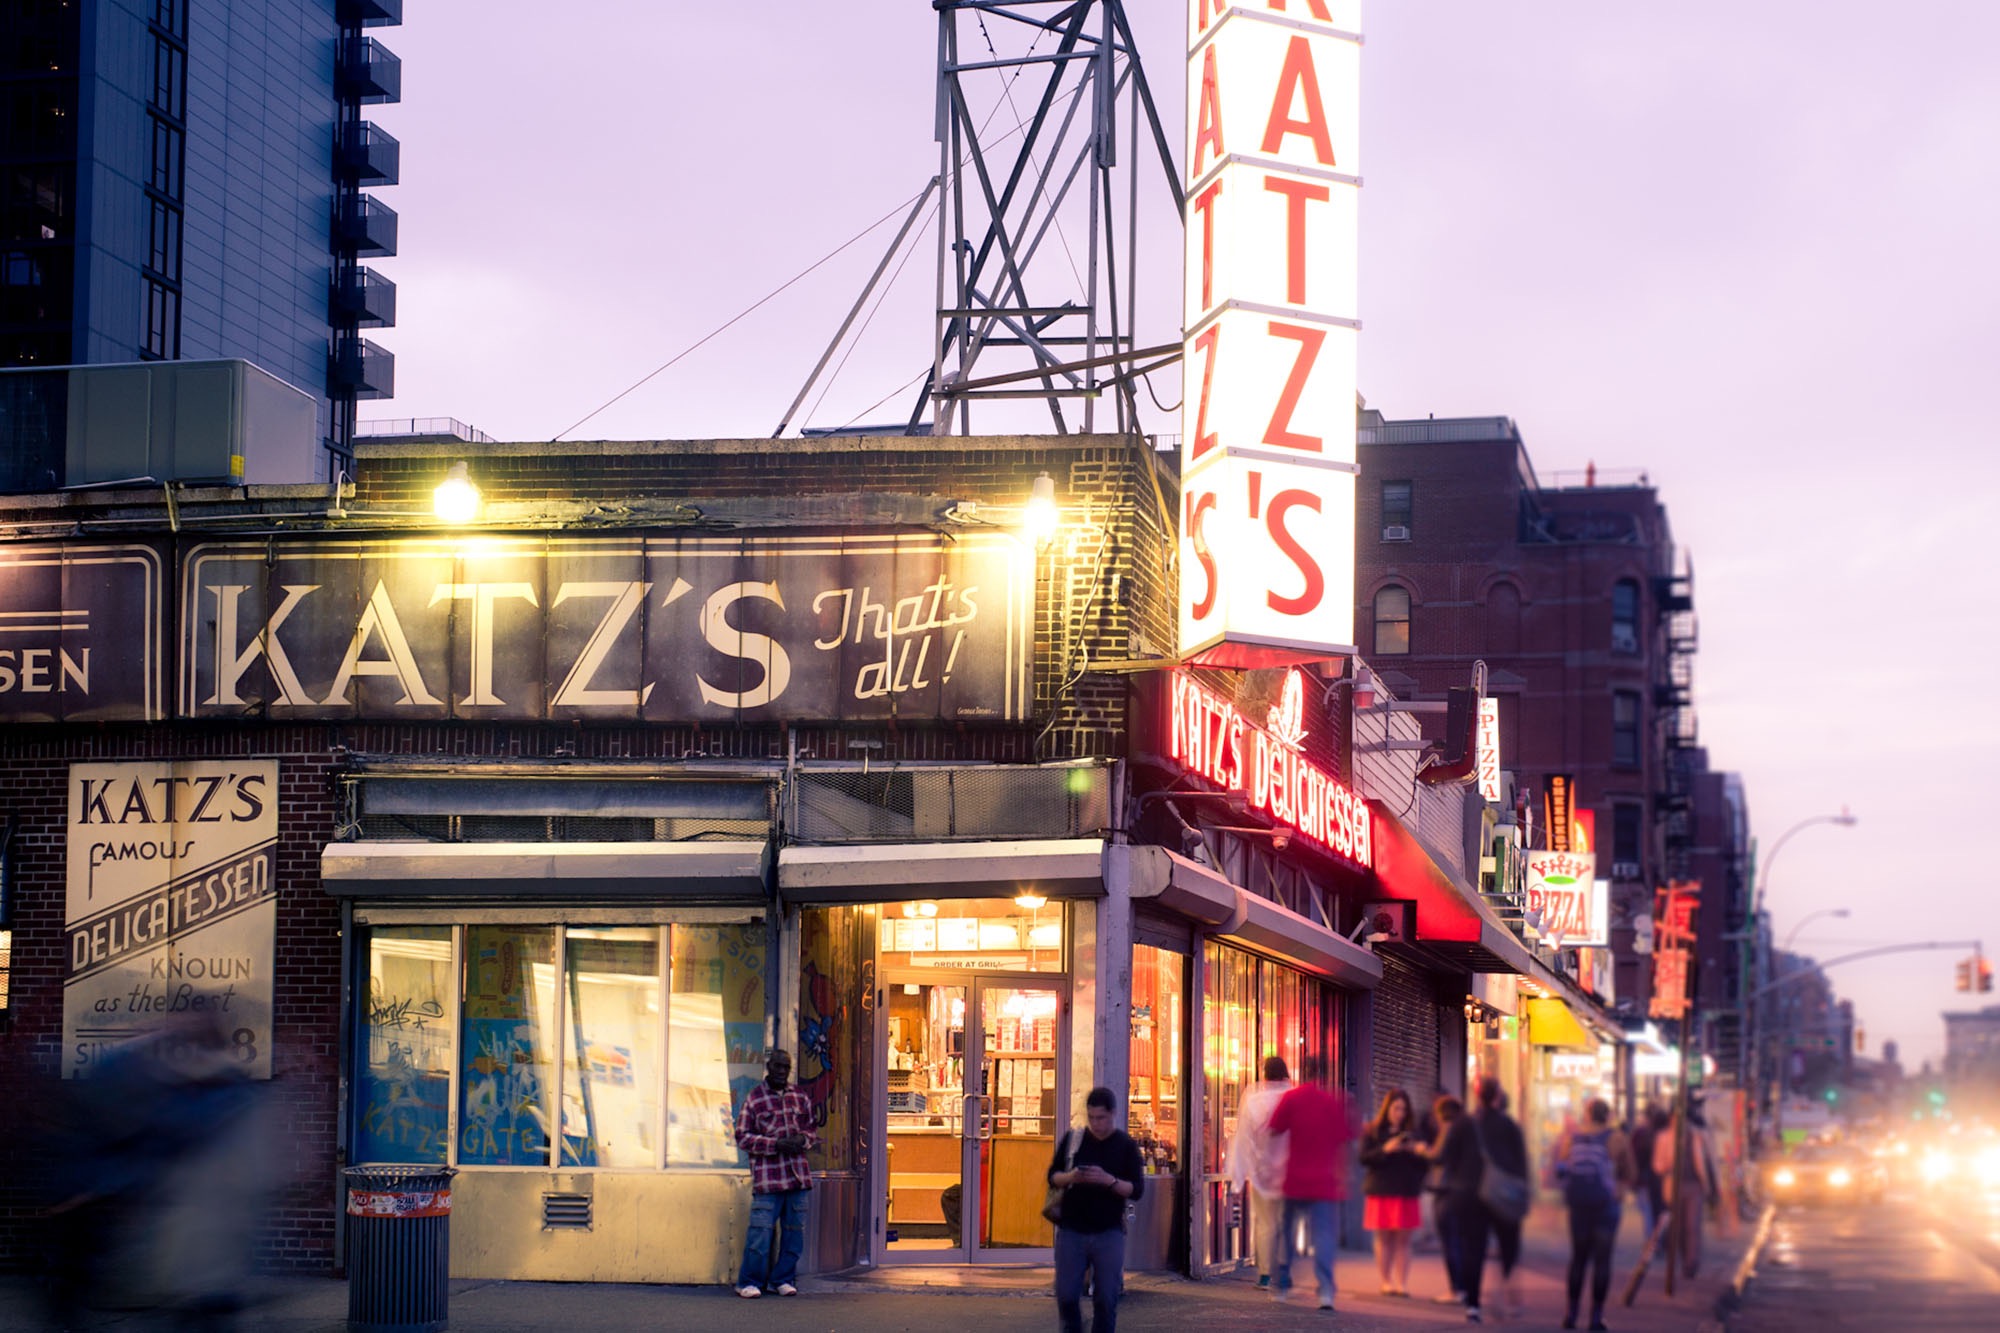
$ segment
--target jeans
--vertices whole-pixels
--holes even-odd
[[[1278,1291],[1288,1291],[1292,1285],[1289,1245],[1302,1219],[1309,1227],[1314,1269],[1320,1298],[1331,1301],[1335,1293],[1334,1258],[1337,1245],[1337,1202],[1330,1200],[1293,1200],[1287,1199],[1283,1231],[1285,1238],[1284,1262],[1273,1281]]]
[[[1621,1217],[1619,1203],[1612,1202],[1580,1207],[1571,1206],[1569,1213],[1571,1255],[1567,1275],[1567,1311],[1573,1318],[1577,1313],[1586,1268],[1591,1268],[1591,1316],[1594,1323],[1601,1315],[1607,1298],[1616,1239]]]
[[[1434,1196],[1434,1221],[1439,1239],[1449,1287],[1452,1292],[1462,1296],[1466,1290],[1466,1281],[1463,1269],[1464,1239],[1460,1205],[1454,1196],[1440,1193]]]
[[[1492,1223],[1491,1213],[1475,1194],[1461,1194],[1448,1195],[1448,1211],[1454,1222],[1460,1239],[1459,1273],[1467,1309],[1477,1309],[1480,1304],[1483,1273]]]
[[[737,1286],[773,1287],[795,1282],[804,1247],[805,1220],[808,1190],[797,1189],[780,1192],[753,1194],[750,1221],[737,1282]],[[772,1231],[775,1226],[780,1231],[776,1268],[771,1267]]]
[[[1117,1306],[1121,1297],[1126,1234],[1120,1227],[1100,1232],[1081,1232],[1058,1227],[1055,1240],[1055,1293],[1062,1333],[1082,1333],[1081,1300],[1087,1271],[1091,1274],[1093,1294],[1093,1333],[1115,1333]]]

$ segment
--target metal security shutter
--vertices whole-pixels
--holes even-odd
[[[1382,1094],[1394,1086],[1407,1091],[1420,1115],[1437,1093],[1441,1055],[1441,1009],[1437,1001],[1437,987],[1433,976],[1389,955],[1380,955],[1383,966],[1383,979],[1373,994],[1373,1087],[1368,1111],[1371,1115]]]

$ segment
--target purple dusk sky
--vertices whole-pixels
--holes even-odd
[[[2000,600],[1988,589],[2000,499],[1991,380],[2000,359],[1999,7],[1982,0],[1776,0],[1609,5],[1601,0],[1372,0],[1364,7],[1361,385],[1369,403],[1391,416],[1510,415],[1545,482],[1587,465],[1649,472],[1695,565],[1702,634],[1696,701],[1714,765],[1741,772],[1764,846],[1800,819],[1852,807],[1860,826],[1804,831],[1773,865],[1769,895],[1780,940],[1820,906],[1852,910],[1808,925],[1796,947],[1824,958],[1879,943],[1981,937],[2000,951],[2000,909],[1982,840],[1994,799],[1982,778],[2000,735],[1976,672],[2000,660]],[[524,0],[412,0],[404,27],[378,34],[405,59],[405,101],[371,114],[403,142],[403,184],[381,195],[402,214],[401,256],[378,265],[400,285],[400,324],[378,339],[397,354],[399,394],[366,417],[455,415],[505,440],[551,437],[875,221],[903,209],[937,168],[930,130],[936,15],[922,0],[705,5],[609,0],[552,11]],[[890,240],[886,225],[578,431],[580,439],[768,435]],[[885,421],[910,410],[902,385],[928,364],[935,232],[929,231],[811,422]],[[1893,1038],[1910,1069],[1942,1052],[1941,1010],[1976,1003],[1951,991],[1953,953],[1854,963],[1831,974],[1866,1024],[1869,1055]],[[1158,179],[1142,177],[1141,341],[1178,338],[1179,226]],[[1182,106],[1183,0],[1128,0],[1143,56],[1178,154]],[[1179,397],[1171,371],[1154,383],[1164,403]]]

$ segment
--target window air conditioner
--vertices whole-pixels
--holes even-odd
[[[1382,534],[1382,541],[1406,541],[1410,539],[1410,530],[1408,526],[1402,525],[1392,525],[1383,527]]]

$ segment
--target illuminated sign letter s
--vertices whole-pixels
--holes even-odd
[[[1320,565],[1288,530],[1284,521],[1286,513],[1294,507],[1304,507],[1318,513],[1321,507],[1319,497],[1305,490],[1293,489],[1281,492],[1272,499],[1266,512],[1266,524],[1273,541],[1296,565],[1304,579],[1304,590],[1296,597],[1285,597],[1273,592],[1267,592],[1267,603],[1274,610],[1287,615],[1305,615],[1317,608],[1324,595],[1325,581]]]
[[[1206,619],[1214,609],[1219,590],[1216,562],[1207,542],[1204,526],[1204,516],[1217,505],[1217,497],[1212,491],[1188,496],[1186,528],[1194,554],[1203,571],[1204,589],[1201,599],[1191,606],[1191,616],[1196,621]]]
[[[782,609],[783,603],[778,584],[741,582],[723,587],[706,599],[700,615],[700,632],[709,645],[722,653],[758,663],[765,671],[763,682],[751,690],[736,692],[723,691],[696,676],[704,702],[725,707],[748,708],[764,706],[786,691],[791,675],[790,657],[784,648],[769,636],[737,630],[727,623],[727,609],[739,599],[753,597],[770,601]]]

